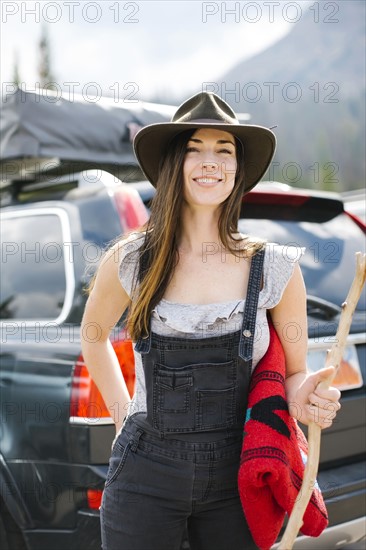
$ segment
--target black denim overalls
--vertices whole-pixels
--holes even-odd
[[[207,338],[193,339],[162,336],[149,331],[148,337],[137,341],[135,348],[142,356],[146,384],[147,412],[138,412],[128,417],[113,446],[101,508],[102,540],[104,550],[178,550],[187,524],[191,550],[246,550],[255,548],[244,517],[237,488],[237,480],[251,369],[257,307],[262,275],[264,255],[263,249],[252,258],[242,326],[240,331]]]

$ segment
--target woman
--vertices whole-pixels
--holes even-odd
[[[215,94],[202,92],[183,102],[170,123],[149,125],[140,131],[134,141],[135,153],[143,170],[156,189],[150,220],[146,227],[119,242],[106,253],[101,263],[85,309],[83,324],[98,323],[101,336],[98,341],[83,341],[83,354],[91,374],[111,410],[115,410],[115,402],[128,414],[115,419],[117,434],[114,441],[101,509],[103,550],[178,550],[186,525],[192,550],[255,549],[243,512],[236,487],[250,374],[268,348],[268,310],[280,337],[286,357],[286,389],[288,402],[297,403],[292,412],[305,424],[315,417],[321,428],[329,426],[338,409],[340,393],[337,389],[321,390],[316,385],[330,374],[330,368],[311,375],[306,372],[307,328],[305,287],[297,260],[303,251],[294,247],[288,249],[239,234],[237,227],[242,196],[254,187],[266,171],[275,151],[275,135],[266,128],[240,125],[230,107]],[[115,354],[108,339],[111,330],[128,306],[128,330],[135,343],[136,391],[131,403]],[[297,327],[298,338],[286,341],[284,326]]]

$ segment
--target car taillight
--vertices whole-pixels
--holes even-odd
[[[140,196],[137,191],[122,187],[115,191],[113,197],[119,217],[123,232],[135,229],[145,224],[148,219],[148,213]]]
[[[88,508],[91,509],[97,510],[100,508],[102,499],[103,492],[102,490],[88,489],[87,490],[87,498]]]
[[[354,214],[348,211],[345,211],[345,212],[358,226],[365,234],[366,232],[366,225],[361,218],[360,218]]]
[[[95,419],[111,417],[111,413],[106,406],[104,401],[96,385],[92,379],[82,356],[80,355],[75,365],[72,379],[70,409],[70,416],[73,417],[91,418]],[[135,379],[134,358],[133,350],[131,341],[126,339],[119,339],[111,343],[115,351],[131,398],[134,392]]]

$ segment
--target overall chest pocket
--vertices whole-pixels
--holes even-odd
[[[184,432],[203,431],[231,427],[235,422],[236,400],[237,360],[233,360],[222,363],[198,363],[177,367],[170,367],[160,364],[155,364],[154,370],[152,419],[155,427],[164,432]]]
[[[203,430],[216,429],[233,426],[235,419],[235,406],[236,402],[235,397],[235,387],[231,387],[226,389],[214,390],[197,390],[196,395],[196,405],[195,418],[196,428]]]
[[[191,389],[193,385],[193,377],[191,373],[187,372],[177,372],[176,370],[172,370],[171,372],[160,365],[159,374],[157,374],[155,379],[157,394],[157,405],[159,410],[163,413],[187,413],[191,406]]]
[[[197,430],[210,430],[230,427],[235,423],[236,403],[236,392],[238,363],[236,359],[222,363],[208,363],[192,366],[194,372],[195,386],[195,426]]]

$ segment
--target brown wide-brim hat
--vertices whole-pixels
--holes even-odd
[[[231,107],[217,95],[211,92],[200,92],[187,100],[179,107],[172,118],[171,122],[151,124],[141,129],[134,138],[134,151],[143,172],[151,183],[156,186],[159,174],[159,167],[162,156],[167,150],[172,139],[178,134],[189,129],[210,128],[229,132],[243,143],[244,153],[245,193],[251,190],[260,180],[267,170],[274,155],[276,147],[276,138],[273,132],[268,128],[240,123]]]

